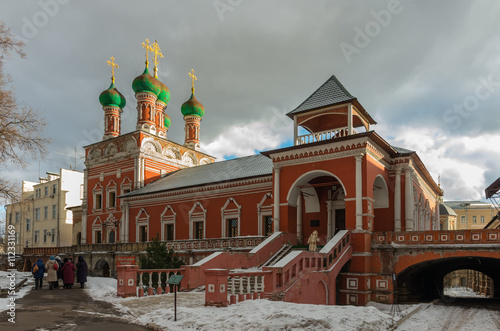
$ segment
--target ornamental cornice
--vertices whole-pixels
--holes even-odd
[[[369,144],[369,137],[356,137],[354,134],[352,139],[347,141],[337,141],[333,139],[325,142],[325,144],[311,146],[307,144],[301,145],[296,148],[289,150],[275,153],[270,155],[275,166],[283,166],[306,163],[327,160],[347,157],[362,153],[366,153],[367,147],[370,146],[375,149],[378,150],[373,144]]]

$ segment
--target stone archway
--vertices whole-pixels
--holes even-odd
[[[110,277],[110,266],[108,262],[104,259],[100,259],[95,263],[93,271],[95,275],[95,276],[102,277]]]
[[[328,171],[322,170],[314,170],[302,175],[291,185],[287,195],[287,201],[289,208],[289,218],[296,215],[297,240],[299,244],[306,244],[310,235],[314,230],[318,231],[320,241],[319,244],[323,245],[334,236],[336,227],[340,230],[345,229],[345,200],[346,190],[344,185],[338,177]]]

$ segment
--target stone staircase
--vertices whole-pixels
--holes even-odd
[[[282,246],[274,255],[261,265],[258,267],[261,269],[264,267],[268,267],[273,265],[287,255],[292,249],[292,245],[288,243]]]

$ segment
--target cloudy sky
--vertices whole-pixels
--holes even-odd
[[[392,144],[417,151],[436,181],[440,175],[446,199],[484,199],[484,188],[499,176],[500,144],[500,28],[498,21],[500,3],[494,0],[476,1],[381,1],[284,1],[209,0],[205,1],[75,1],[61,0],[11,1],[1,0],[0,17],[26,45],[27,59],[10,59],[6,65],[19,100],[39,111],[49,123],[44,133],[53,140],[43,160],[30,160],[31,164],[26,170],[9,167],[0,169],[0,175],[16,180],[37,180],[39,174],[73,166],[75,146],[77,150],[76,169],[83,170],[83,146],[103,139],[103,112],[97,97],[110,84],[110,69],[105,62],[113,55],[120,67],[116,72],[116,85],[127,100],[122,119],[122,133],[134,130],[136,120],[135,100],[131,86],[132,80],[144,70],[144,51],[140,44],[146,38],[157,40],[165,57],[160,61],[159,77],[171,90],[171,99],[167,111],[173,121],[167,138],[183,144],[183,122],[180,107],[190,96],[189,72],[193,67],[197,76],[196,93],[206,110],[202,123],[202,150],[219,158],[249,155],[260,151],[292,144],[292,121],[283,115],[292,110],[333,74],[337,77],[379,123],[372,128]]]

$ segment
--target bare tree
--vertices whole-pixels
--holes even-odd
[[[19,103],[16,99],[15,94],[10,85],[10,76],[4,73],[4,62],[10,58],[11,54],[15,54],[23,58],[26,56],[22,49],[24,45],[23,42],[16,40],[5,23],[0,21],[0,167],[5,167],[9,164],[24,167],[27,165],[26,156],[29,155],[35,159],[46,151],[45,147],[49,140],[41,135],[42,130],[46,124],[43,118],[30,107]],[[20,183],[14,183],[4,178],[0,178],[0,197],[11,201],[15,200],[19,197],[20,189]]]

